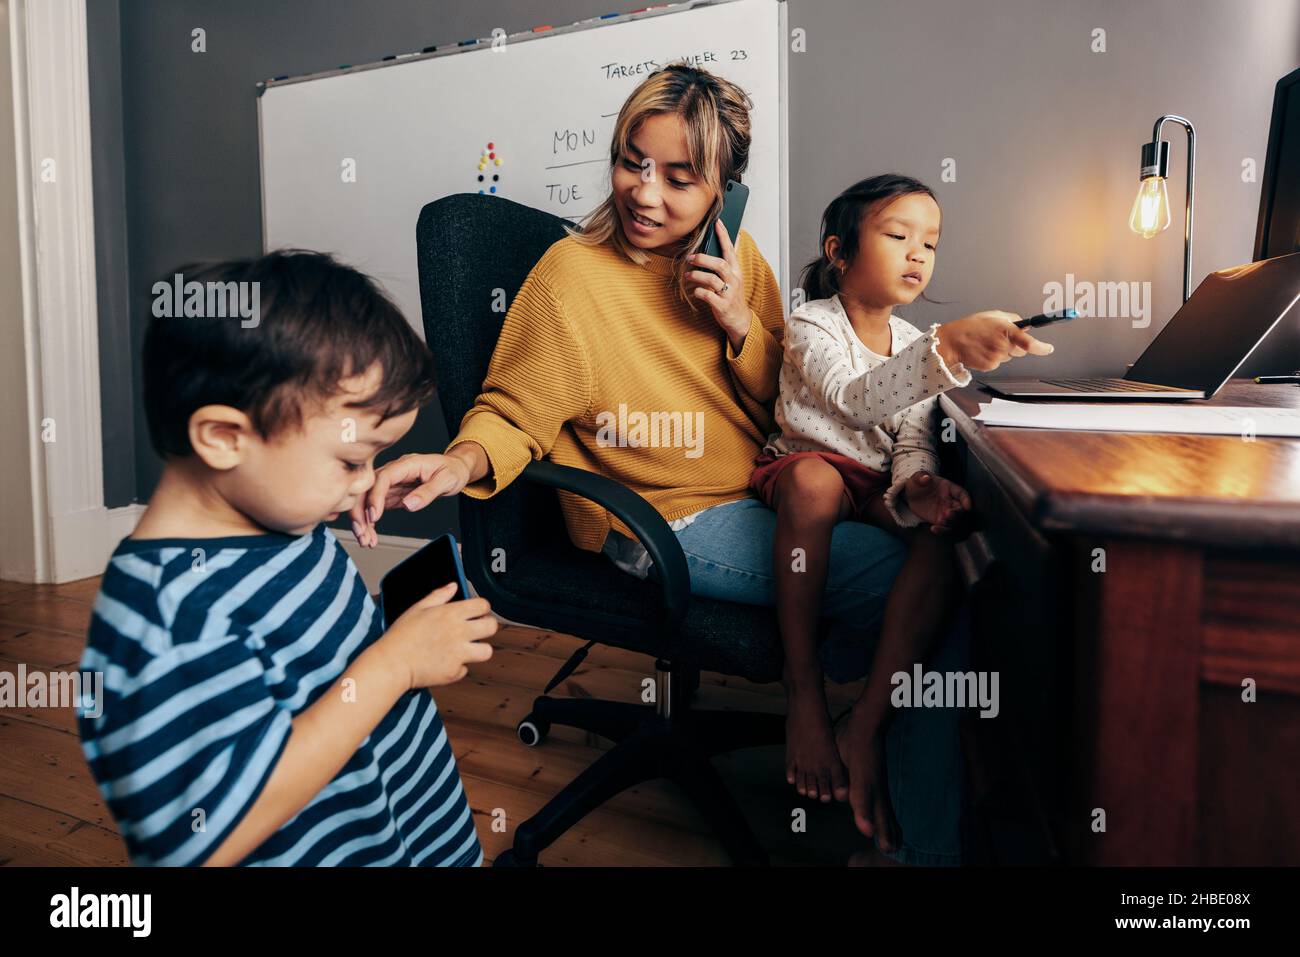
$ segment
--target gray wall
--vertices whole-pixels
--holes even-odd
[[[1117,319],[1072,324],[1044,335],[1058,346],[1054,357],[1003,367],[1016,373],[1086,374],[1115,372],[1140,352],[1180,303],[1184,144],[1179,128],[1166,128],[1172,147],[1171,199],[1177,209],[1171,230],[1148,242],[1128,232],[1127,215],[1136,190],[1139,150],[1158,114],[1182,113],[1198,124],[1197,237],[1193,285],[1210,270],[1250,260],[1260,183],[1242,183],[1241,159],[1253,156],[1262,175],[1273,84],[1300,63],[1300,1],[1121,0],[789,0],[789,26],[806,30],[807,51],[790,55],[791,250],[797,264],[816,254],[820,211],[839,190],[866,175],[896,169],[933,185],[944,212],[944,232],[930,295],[947,305],[916,304],[900,312],[919,326],[987,308],[1040,312],[1047,281],[1152,281],[1153,309],[1148,329]],[[120,42],[116,23],[119,0],[90,0],[97,224],[105,369],[105,459],[113,504],[148,496],[161,469],[149,445],[129,359],[138,353],[151,279],[186,260],[257,254],[261,249],[255,82],[274,75],[305,73],[491,32],[497,25],[512,33],[538,22],[566,23],[606,11],[597,0],[552,0],[543,7],[513,0],[429,4],[428,0],[222,0],[120,0]],[[1295,318],[1255,367],[1300,365],[1300,316]],[[438,411],[430,409],[403,446],[439,451],[448,439]],[[454,524],[454,505],[441,501],[430,518],[387,524],[386,531],[416,535]],[[207,53],[190,52],[190,30],[207,29]],[[1091,30],[1106,29],[1107,53],[1090,53]],[[956,182],[941,182],[941,162],[957,160]]]
[[[110,308],[101,312],[102,342],[123,344],[127,356],[139,356],[153,279],[188,261],[255,255],[262,251],[255,83],[272,76],[304,74],[470,37],[487,36],[498,26],[513,32],[538,23],[536,5],[517,0],[435,3],[424,0],[220,0],[87,0],[91,16],[91,47],[96,59],[120,61],[120,102],[110,81],[92,87],[93,136],[106,141],[99,153],[124,156],[124,187],[96,174],[97,239],[122,224],[114,203],[126,206],[126,271],[113,242],[100,243],[101,296],[131,301],[130,321]],[[132,425],[134,442],[111,444],[105,427],[105,473],[131,476],[131,487],[114,486],[110,506],[148,498],[162,470],[149,444],[138,377],[104,376],[105,415]],[[430,535],[455,525],[456,503],[442,499],[419,516],[395,514],[383,529],[390,534]],[[440,451],[449,439],[435,402],[391,456],[408,451]],[[593,0],[557,0],[546,5],[547,22],[571,22],[593,15]],[[191,31],[198,26],[206,30],[207,52],[191,52]],[[96,23],[110,23],[120,7],[120,48],[114,29],[97,30]],[[122,289],[111,288],[112,277],[129,276]]]
[[[91,139],[100,361],[105,504],[112,507],[128,504],[137,497],[136,419],[141,389],[133,368],[138,344],[132,333],[126,179],[122,99],[122,68],[119,5],[115,0],[87,0],[88,62],[92,133]],[[148,446],[147,433],[141,432],[137,436]]]
[[[917,176],[934,188],[943,211],[943,234],[928,295],[949,305],[914,304],[899,313],[920,326],[982,309],[1001,308],[1027,314],[1042,312],[1044,283],[1051,281],[1151,281],[1153,308],[1147,329],[1121,318],[1078,321],[1043,331],[1057,349],[1052,358],[1007,364],[997,374],[1114,374],[1135,358],[1181,304],[1186,140],[1181,127],[1166,125],[1163,137],[1171,142],[1169,193],[1175,216],[1169,230],[1148,241],[1126,226],[1138,183],[1140,151],[1159,115],[1186,115],[1198,129],[1193,288],[1209,271],[1251,261],[1261,184],[1242,182],[1242,158],[1254,157],[1261,181],[1274,84],[1300,64],[1300,4],[1293,0],[980,0],[963,3],[939,0],[793,0],[790,20],[807,28],[809,52],[790,58],[792,259],[804,261],[817,253],[818,213],[839,190],[863,175],[891,169]],[[1300,367],[1300,309],[1247,366]],[[940,181],[941,162],[948,156],[957,160],[956,182]],[[1107,53],[1090,52],[1092,29],[1105,28]]]

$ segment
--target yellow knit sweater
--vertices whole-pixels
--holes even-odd
[[[530,460],[541,458],[603,474],[641,494],[667,521],[746,496],[753,461],[775,424],[772,414],[782,357],[783,311],[778,283],[751,236],[742,229],[736,248],[752,322],[738,356],[705,304],[695,314],[676,297],[671,258],[654,255],[644,267],[631,262],[610,245],[588,247],[566,237],[551,246],[528,275],[508,312],[480,394],[447,450],[468,440],[481,444],[490,460],[489,475],[465,488],[465,495],[487,499],[513,481]],[[559,500],[572,542],[585,550],[599,552],[611,526],[629,537],[632,531],[598,504],[562,491]]]

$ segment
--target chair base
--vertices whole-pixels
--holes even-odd
[[[517,827],[512,849],[499,856],[493,866],[537,866],[540,853],[588,813],[627,788],[646,781],[664,777],[678,785],[696,806],[737,866],[767,866],[768,858],[709,759],[719,754],[739,749],[782,743],[785,737],[785,715],[747,712],[693,711],[680,700],[670,717],[663,716],[655,706],[601,700],[537,697],[531,713],[520,722],[520,737],[528,744],[540,743],[553,723],[589,731],[617,742],[532,817]],[[525,735],[528,724],[536,736],[531,740]]]

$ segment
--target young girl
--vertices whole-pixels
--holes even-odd
[[[786,657],[788,700],[786,778],[802,795],[823,801],[850,799],[859,829],[886,848],[899,846],[900,837],[886,788],[883,743],[890,710],[891,675],[920,663],[945,625],[961,590],[950,534],[972,505],[966,490],[939,475],[933,431],[938,392],[971,381],[962,363],[946,364],[937,340],[890,313],[895,305],[911,303],[930,283],[940,231],[940,209],[930,189],[904,175],[882,175],[859,182],[835,199],[822,217],[822,255],[806,267],[801,283],[808,300],[788,318],[776,418],[779,427],[756,460],[750,488],[778,513],[773,556],[779,624]],[[865,690],[838,731],[832,729],[817,650],[818,626],[833,527],[844,519],[858,519],[906,538],[909,555],[888,596],[878,645]]]

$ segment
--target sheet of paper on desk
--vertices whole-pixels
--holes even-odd
[[[1300,437],[1300,410],[1259,407],[1196,406],[1167,404],[1055,403],[1018,402],[995,398],[981,405],[981,411],[973,418],[987,425],[1091,431],[1111,431]]]

